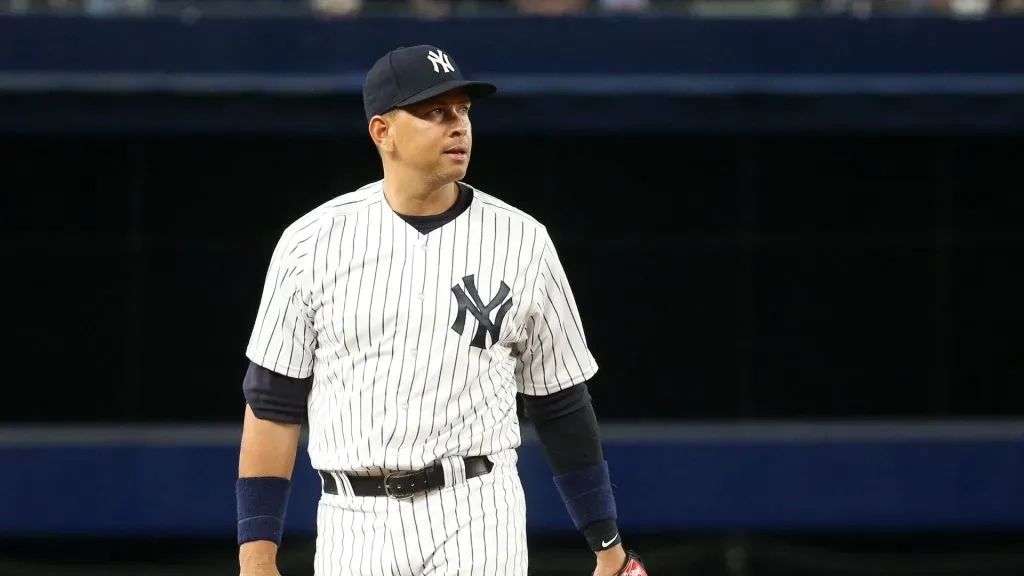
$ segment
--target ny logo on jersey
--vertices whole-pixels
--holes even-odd
[[[487,337],[489,333],[492,345],[498,340],[504,318],[512,304],[512,300],[509,296],[510,289],[502,280],[498,292],[488,304],[484,305],[475,283],[474,275],[470,274],[462,279],[466,289],[457,284],[451,288],[458,305],[457,317],[450,328],[461,336],[464,332],[467,311],[477,319],[478,326],[470,345],[482,349],[487,349]],[[490,314],[497,308],[494,321],[490,320]]]
[[[434,73],[445,73],[452,72],[456,69],[454,67],[450,62],[449,57],[445,52],[439,50],[435,51],[431,50],[427,52],[427,57],[433,67]]]

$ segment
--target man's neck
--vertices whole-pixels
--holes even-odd
[[[383,185],[383,191],[385,198],[390,206],[396,213],[409,216],[423,216],[441,214],[450,208],[456,201],[458,197],[457,183],[451,182],[438,186],[434,183],[419,181],[403,181],[398,178],[389,178],[386,174]]]

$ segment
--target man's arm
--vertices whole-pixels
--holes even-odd
[[[237,494],[238,517],[239,563],[243,574],[276,573],[276,553],[283,531],[283,525],[306,404],[312,378],[293,378],[278,374],[254,363],[250,363],[243,384],[246,405],[239,459]]]
[[[236,483],[237,535],[241,573],[245,576],[277,575],[276,554],[282,537],[301,424],[305,415],[305,404],[313,372],[313,359],[317,344],[313,321],[310,286],[312,281],[309,251],[301,248],[313,243],[318,230],[314,220],[300,219],[283,233],[271,258],[253,328],[246,350],[250,363],[243,384],[246,405],[239,459],[239,476]]]
[[[542,396],[523,395],[525,416],[532,422],[543,451],[572,516],[574,523],[582,532],[589,545],[598,557],[602,566],[622,566],[627,558],[618,529],[613,495],[603,480],[607,475],[596,417],[586,383],[581,383],[560,391]],[[585,489],[577,491],[586,494],[575,494],[575,484],[585,484]]]
[[[540,257],[536,292],[527,325],[526,338],[514,349],[518,358],[516,375],[518,391],[523,395],[526,415],[532,420],[554,475],[554,481],[565,503],[575,526],[584,533],[588,544],[597,557],[596,576],[610,576],[625,573],[640,576],[646,573],[637,559],[623,548],[616,521],[616,507],[608,466],[603,457],[596,418],[586,384],[597,372],[598,366],[588,347],[581,320],[571,288],[553,245],[549,238]],[[640,569],[634,572],[634,561]]]
[[[280,488],[287,490],[294,468],[300,432],[300,424],[284,423],[260,419],[247,403],[245,412],[239,458],[238,474],[243,491],[247,482],[260,482],[266,486],[280,485]],[[242,543],[239,549],[239,564],[243,573],[259,573],[259,571],[275,569],[278,542],[270,540],[251,540]],[[280,479],[288,482],[275,481]]]

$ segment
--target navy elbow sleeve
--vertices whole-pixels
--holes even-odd
[[[306,414],[306,404],[313,378],[300,379],[288,377],[271,371],[254,363],[250,363],[243,382],[243,390],[246,401],[256,416],[261,419],[290,424],[302,423]]]
[[[524,397],[525,411],[533,425],[545,456],[554,473],[558,475],[599,465],[603,460],[599,431],[595,413],[585,386],[581,384],[548,396]]]

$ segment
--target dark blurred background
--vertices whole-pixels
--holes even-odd
[[[569,276],[601,371],[592,384],[627,540],[657,575],[1024,575],[1024,361],[1021,352],[1021,167],[1024,154],[1024,25],[1014,1],[869,1],[455,0],[271,0],[250,3],[141,0],[0,0],[0,156],[9,340],[4,401],[0,403],[0,574],[237,574],[233,491],[242,408],[243,355],[271,250],[286,224],[331,197],[381,177],[364,125],[358,85],[372,61],[394,46],[430,42],[447,49],[467,73],[499,82],[504,92],[474,109],[476,144],[468,181],[536,216],[548,226]],[[532,574],[587,574],[593,563],[557,495],[526,420],[520,470],[528,495]],[[310,574],[317,481],[300,457],[281,564],[285,575]]]

